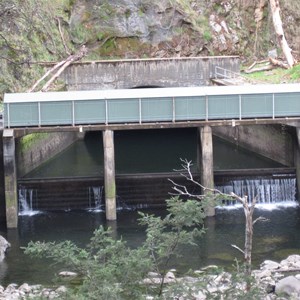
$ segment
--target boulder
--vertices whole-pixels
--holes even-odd
[[[281,261],[280,263],[283,267],[287,266],[285,267],[292,268],[299,268],[300,264],[300,255],[291,255],[286,258],[286,259]]]
[[[280,268],[281,266],[280,264],[271,260],[265,260],[261,265],[261,269],[266,270],[275,270]]]
[[[4,260],[6,251],[8,247],[9,248],[11,246],[9,242],[3,237],[0,234],[0,262]]]
[[[276,294],[279,295],[297,296],[300,297],[300,280],[293,276],[289,276],[280,280],[276,283],[275,290]]]

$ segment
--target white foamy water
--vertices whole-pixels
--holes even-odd
[[[220,190],[221,192],[229,195],[233,193],[240,196],[247,196],[250,202],[256,197],[256,209],[270,210],[279,209],[285,207],[295,207],[299,205],[296,199],[296,178],[285,178],[273,179],[256,179],[234,180],[230,181],[224,185],[220,186],[216,186],[216,189]],[[242,204],[235,200],[224,200],[224,205],[218,206],[219,209],[237,209],[243,206]]]
[[[261,210],[265,210],[269,211],[287,208],[290,207],[297,207],[299,206],[299,202],[297,201],[278,201],[280,202],[272,203],[256,203],[255,208]],[[241,203],[235,203],[237,204],[227,205],[220,205],[216,207],[217,209],[222,210],[234,210],[239,209],[243,207]]]

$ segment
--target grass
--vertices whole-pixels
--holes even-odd
[[[244,73],[242,74],[248,78],[259,81],[259,82],[272,83],[278,84],[283,83],[296,83],[300,82],[300,64],[294,66],[294,67],[290,69],[276,68],[271,70],[252,73],[253,74],[246,74]]]

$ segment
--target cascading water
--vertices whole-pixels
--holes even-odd
[[[215,188],[226,194],[230,194],[232,192],[240,196],[244,196],[247,195],[250,202],[255,196],[257,204],[273,204],[282,205],[290,203],[296,204],[296,178],[273,178],[271,179],[254,179],[234,180],[230,181],[223,185],[216,186]],[[235,205],[237,201],[225,200],[224,203],[226,205]]]
[[[90,187],[88,188],[89,192],[89,210],[98,210],[96,211],[102,210],[104,209],[103,198],[102,200],[103,190],[103,186],[93,186],[95,187]]]
[[[38,212],[33,209],[33,205],[34,197],[37,198],[36,195],[36,191],[33,189],[29,189],[22,187],[20,187],[18,191],[19,207],[19,215],[32,215],[37,213]]]

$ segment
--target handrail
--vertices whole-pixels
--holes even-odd
[[[121,97],[100,97],[100,92],[83,94],[79,93],[77,99],[66,96],[61,100],[50,101],[53,94],[47,95],[47,101],[43,98],[45,94],[31,94],[27,101],[22,95],[16,94],[15,101],[5,102],[4,128],[56,126],[79,126],[103,124],[108,125],[117,124],[121,125],[172,122],[172,123],[183,122],[225,120],[240,120],[262,118],[273,119],[291,117],[300,117],[300,85],[262,85],[250,86],[221,87],[214,89],[203,88],[163,89],[156,89],[155,94],[145,90],[139,95],[136,91],[133,95],[129,89],[126,97],[127,90],[119,91],[116,95]]]
[[[223,68],[219,66],[215,66],[215,79],[233,79],[240,78],[254,84],[266,84],[265,82],[257,80],[252,79],[245,76],[239,73],[234,72],[230,70]]]

